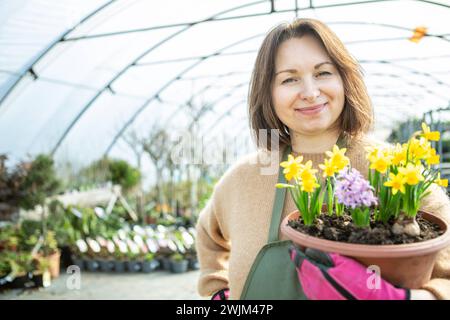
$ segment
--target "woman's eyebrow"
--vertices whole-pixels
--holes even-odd
[[[275,77],[276,76],[281,73],[287,72],[288,73],[295,73],[298,71],[295,69],[285,69],[287,70],[282,70],[275,73]],[[319,68],[323,65],[327,64],[334,65],[333,63],[328,61],[325,61],[315,65],[314,68],[314,69],[318,69]]]
[[[314,69],[318,69],[320,67],[325,64],[329,64],[333,66],[335,65],[333,63],[329,61],[324,61],[326,62],[322,62],[314,66]]]

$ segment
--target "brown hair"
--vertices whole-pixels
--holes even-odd
[[[270,129],[278,129],[280,137],[280,146],[291,145],[290,137],[288,128],[280,121],[275,112],[272,101],[272,85],[275,73],[275,59],[278,49],[282,42],[295,37],[299,38],[307,34],[316,37],[323,45],[327,53],[336,67],[343,81],[345,100],[344,108],[341,114],[339,123],[341,131],[349,138],[358,136],[369,131],[373,123],[373,111],[371,102],[364,82],[361,68],[358,62],[352,57],[336,34],[327,26],[318,20],[301,18],[295,20],[291,23],[283,23],[272,29],[266,36],[259,50],[251,77],[248,96],[248,106],[250,127],[259,147],[263,139],[267,139],[267,149],[271,151],[270,134]],[[262,129],[268,129],[267,136],[256,134]]]

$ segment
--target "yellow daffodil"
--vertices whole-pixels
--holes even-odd
[[[323,170],[323,178],[328,177],[335,176],[333,175],[337,172],[335,167],[332,164],[330,159],[325,159],[324,164],[319,164],[319,168]]]
[[[439,172],[437,179],[433,182],[442,187],[443,187],[447,188],[448,186],[448,179],[441,179],[440,174]]]
[[[310,179],[306,180],[302,180],[301,185],[301,190],[309,193],[314,192],[315,188],[319,187],[320,186],[315,179]]]
[[[365,148],[367,152],[367,154],[366,158],[371,162],[373,162],[373,159],[376,159],[378,156],[379,152],[379,148],[371,146]]]
[[[425,159],[428,165],[434,165],[439,164],[440,160],[440,155],[438,155],[437,156],[436,151],[434,148],[430,148],[428,153],[425,157]]]
[[[339,171],[345,168],[350,162],[349,158],[345,156],[346,148],[339,149],[338,145],[334,145],[332,151],[326,151],[326,155],[330,158],[331,166],[335,167],[335,171]]]
[[[440,137],[440,132],[436,131],[431,132],[430,127],[429,128],[425,122],[422,123],[423,136],[425,139],[433,141],[439,141]]]
[[[381,173],[385,173],[391,163],[391,160],[389,156],[379,152],[378,156],[377,157],[373,157],[370,161],[371,161],[370,169],[374,169],[379,172]]]
[[[280,166],[284,168],[283,173],[284,174],[287,181],[289,181],[294,178],[297,178],[303,166],[302,163],[303,159],[302,155],[295,158],[290,154],[289,156],[288,154],[288,160],[280,163]]]
[[[399,191],[404,194],[405,192],[405,188],[406,178],[400,173],[399,172],[396,176],[394,173],[389,173],[389,180],[384,183],[384,186],[387,186],[392,188],[392,194],[394,195]]]
[[[427,154],[428,154],[431,147],[430,143],[424,138],[423,137],[419,140],[414,138],[410,140],[409,147],[409,152],[410,156],[409,158],[413,160],[417,160],[424,159]]]
[[[406,161],[407,149],[399,144],[397,143],[393,149],[392,152],[392,164],[396,166],[402,165],[402,164],[406,163]]]
[[[312,169],[312,161],[310,160],[303,165],[299,173],[299,177],[301,181],[316,180],[315,173],[319,170],[315,169]]]
[[[421,172],[423,171],[423,167],[421,166],[416,166],[411,163],[408,163],[406,167],[401,167],[398,169],[400,173],[404,176],[408,185],[415,185],[424,180],[424,178]]]

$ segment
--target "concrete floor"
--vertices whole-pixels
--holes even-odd
[[[187,299],[191,300],[208,299],[199,296],[196,291],[196,287],[199,271],[190,271],[186,273],[178,274],[173,274],[166,271],[157,271],[149,274],[137,273],[125,273],[121,274],[109,273],[92,273],[83,271],[81,274],[80,289],[68,289],[67,282],[70,282],[69,275],[62,273],[57,279],[53,279],[50,287],[45,288],[22,290],[10,290],[0,293],[0,300],[26,300],[30,299],[34,300],[49,299],[83,299],[90,300],[103,299],[124,300],[128,299],[147,300],[170,300]]]

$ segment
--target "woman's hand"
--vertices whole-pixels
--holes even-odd
[[[348,299],[355,300],[410,300],[410,289],[398,288],[379,277],[376,281],[372,281],[376,276],[360,263],[354,260],[335,253],[331,253],[327,254],[318,250],[308,249],[304,252],[292,245],[289,250],[291,260],[295,263],[297,269],[298,277],[304,292],[308,299],[317,300],[343,300]],[[422,299],[418,296],[426,295],[420,290],[414,290],[413,294],[413,298]]]
[[[413,289],[415,290],[411,290],[411,295],[410,299],[413,300],[437,300],[436,296],[433,295],[430,291],[421,289]]]

